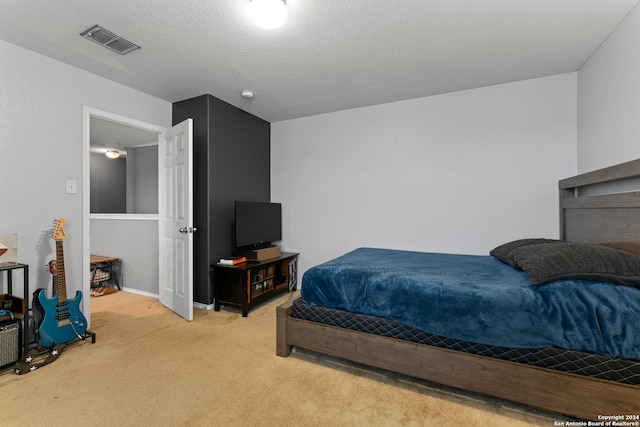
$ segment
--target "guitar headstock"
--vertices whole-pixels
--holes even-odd
[[[54,240],[58,241],[63,239],[66,237],[66,233],[62,227],[66,224],[66,220],[63,218],[58,218],[58,219],[54,221],[54,227],[53,227],[51,235]]]

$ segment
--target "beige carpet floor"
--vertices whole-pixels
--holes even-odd
[[[9,370],[0,375],[0,425],[5,426],[507,426],[552,426],[563,417],[538,412],[522,406],[434,385],[430,383],[346,362],[308,351],[296,350],[287,359],[275,356],[275,307],[290,297],[286,294],[251,311],[246,319],[238,311],[223,308],[220,312],[196,310],[193,322],[187,322],[163,307],[155,299],[124,292],[117,293],[92,299],[91,328],[96,334],[96,343],[82,342],[67,346],[56,362],[20,377]]]

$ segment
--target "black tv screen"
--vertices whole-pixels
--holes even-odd
[[[272,242],[281,240],[282,227],[281,212],[281,203],[235,201],[235,235],[236,247],[252,247],[259,248],[269,246]]]

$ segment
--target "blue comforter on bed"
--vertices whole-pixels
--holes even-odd
[[[542,285],[532,285],[528,275],[490,256],[444,254],[365,248],[360,248],[333,260],[309,269],[302,278],[302,297],[307,303],[392,319],[430,333],[466,341],[513,348],[534,348],[552,346],[593,352],[613,357],[640,360],[640,289],[611,283],[579,280],[561,280]]]

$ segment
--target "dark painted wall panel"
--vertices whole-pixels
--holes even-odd
[[[234,201],[241,200],[270,201],[270,123],[252,115],[210,95],[204,95],[173,104],[173,124],[188,118],[194,119],[194,225],[199,229],[194,235],[195,248],[194,261],[194,300],[204,304],[213,304],[213,294],[210,279],[210,265],[222,257],[232,255],[234,247],[233,240]]]

